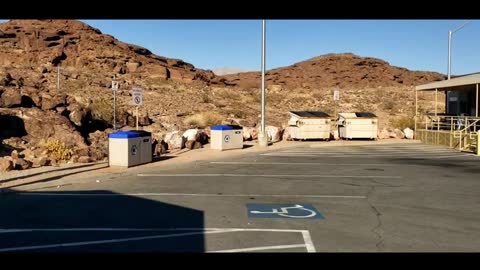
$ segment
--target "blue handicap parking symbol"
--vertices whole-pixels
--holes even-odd
[[[286,218],[309,219],[324,219],[320,212],[319,212],[310,204],[297,203],[295,204],[247,204],[248,213],[248,217],[253,218]]]

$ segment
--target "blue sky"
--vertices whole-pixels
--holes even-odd
[[[285,66],[327,53],[351,52],[359,55],[380,58],[394,65],[414,70],[423,70],[447,73],[448,31],[462,25],[466,20],[267,20],[267,69]],[[146,47],[156,54],[172,58],[178,58],[204,69],[214,69],[222,67],[232,67],[259,71],[261,63],[261,20],[81,20],[122,41]],[[470,24],[453,35],[452,58],[452,74],[456,75],[480,72],[480,20],[473,20]]]

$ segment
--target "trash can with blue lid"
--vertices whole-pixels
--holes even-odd
[[[218,125],[211,127],[211,149],[223,150],[234,149],[243,149],[243,127],[236,125]]]
[[[121,131],[117,132],[109,133],[109,166],[121,166],[128,167],[148,163],[152,161],[152,152],[151,133],[143,131]]]

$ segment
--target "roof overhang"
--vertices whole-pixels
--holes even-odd
[[[475,74],[463,76],[448,80],[439,81],[421,85],[416,86],[415,89],[417,91],[433,91],[437,90],[442,91],[465,91],[474,90],[477,84],[480,84],[480,72]]]

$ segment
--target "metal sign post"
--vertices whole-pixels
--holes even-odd
[[[266,40],[266,21],[262,19],[262,44],[261,67],[261,131],[258,135],[258,142],[260,147],[267,147],[268,145],[268,139],[265,126],[265,104],[266,100],[265,89],[265,62]]]
[[[142,88],[138,86],[134,86],[132,89],[132,105],[136,106],[136,113],[135,111],[136,117],[136,130],[138,130],[138,107],[142,105],[143,105],[143,90]]]
[[[334,114],[335,120],[337,119],[337,109],[338,101],[340,98],[340,91],[337,89],[336,88],[333,92],[334,108]],[[337,129],[337,122],[336,120],[334,123],[334,127],[336,131]]]
[[[338,101],[340,98],[340,92],[337,88],[336,91],[335,89],[333,94],[334,106],[334,111],[336,117],[337,114],[337,105]]]
[[[113,106],[113,129],[116,130],[116,92],[117,92],[119,88],[119,84],[118,81],[114,81],[113,79],[111,88],[112,90],[114,99]],[[114,78],[115,80],[115,76],[114,74]]]
[[[57,69],[57,91],[60,91],[60,64],[58,64]]]

